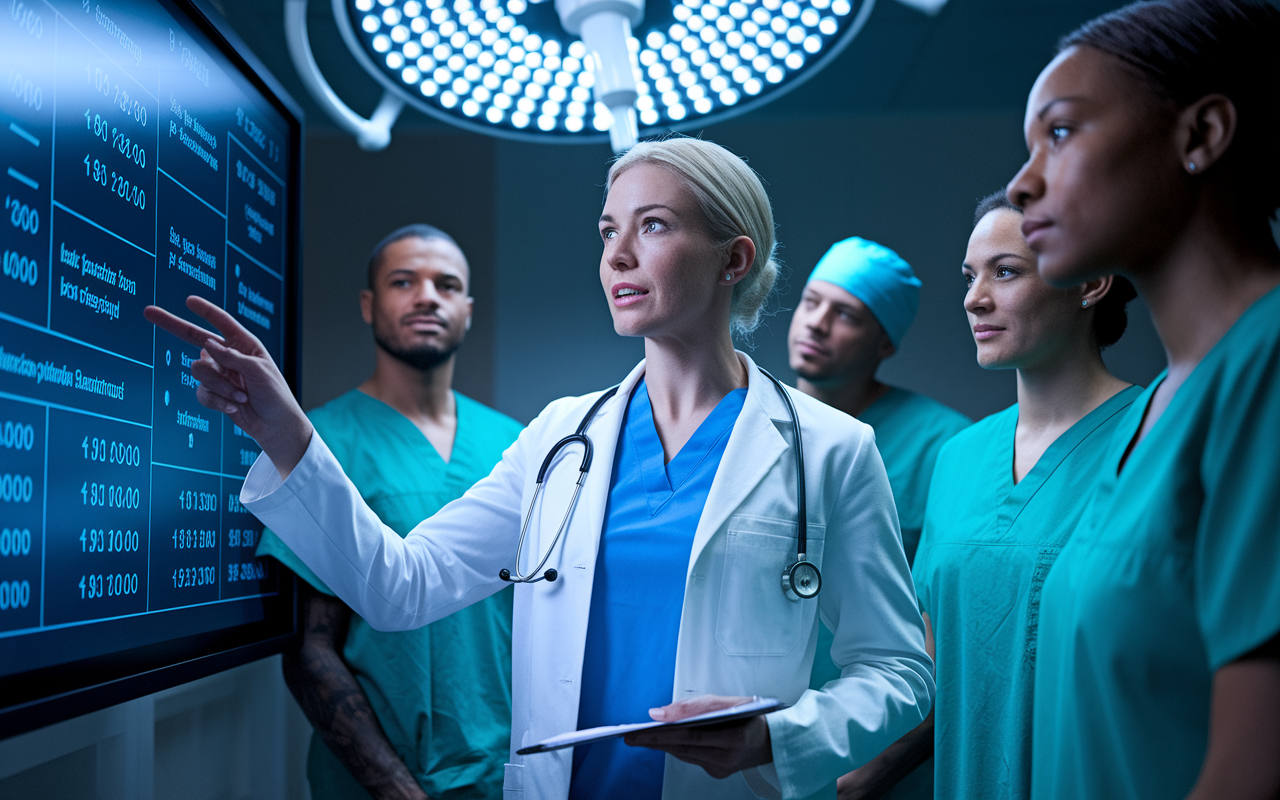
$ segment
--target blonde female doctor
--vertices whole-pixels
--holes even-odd
[[[243,487],[242,501],[375,629],[420,627],[498,591],[517,577],[514,620],[512,754],[503,789],[506,798],[651,798],[834,797],[835,778],[870,759],[925,718],[933,702],[932,672],[886,474],[867,425],[774,382],[732,345],[731,330],[751,331],[777,274],[772,213],[760,180],[738,157],[707,141],[677,138],[640,144],[612,165],[599,227],[603,248],[599,274],[618,334],[644,337],[646,356],[612,392],[555,400],[531,423],[487,478],[401,539],[366,506],[296,403],[262,345],[224,312],[193,297],[187,305],[221,332],[220,337],[152,306],[147,318],[205,351],[194,367],[202,403],[229,416],[265,448]],[[778,697],[791,707],[716,728],[664,730],[555,752],[518,756],[515,751],[553,735],[589,726],[681,717],[733,704],[750,695]],[[803,600],[784,592],[783,573],[800,558],[798,463],[801,450],[807,518],[804,559],[821,571],[820,592]],[[821,618],[835,634],[831,655],[843,674],[817,691],[807,688]],[[427,318],[435,288],[422,289]],[[583,436],[548,454],[581,427]],[[798,414],[799,442],[788,405]]]

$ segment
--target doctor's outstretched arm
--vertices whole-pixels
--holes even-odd
[[[145,319],[189,344],[201,347],[201,357],[191,367],[193,377],[200,382],[196,397],[204,407],[225,414],[260,445],[270,458],[283,480],[303,457],[311,440],[314,429],[291,392],[283,376],[259,339],[242,326],[224,309],[198,296],[189,296],[186,302],[188,308],[211,324],[221,335],[211,332],[156,306],[144,308]]]
[[[509,453],[491,475],[403,538],[380,521],[360,495],[302,411],[262,343],[221,308],[194,296],[186,304],[220,333],[215,334],[152,305],[143,312],[148,320],[203,351],[191,369],[201,383],[197,396],[204,406],[227,415],[264,448],[247,477],[240,497],[249,510],[276,533],[293,552],[354,611],[378,631],[418,628],[494,593],[505,585],[496,576],[515,550],[523,461]]]

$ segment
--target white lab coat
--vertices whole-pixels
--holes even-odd
[[[759,797],[833,797],[836,777],[869,760],[924,719],[931,709],[935,683],[889,485],[869,426],[791,389],[801,419],[808,502],[808,557],[823,570],[822,590],[816,601],[791,601],[784,596],[780,579],[796,553],[796,485],[790,416],[776,389],[745,354],[739,354],[749,373],[748,393],[706,501],[690,554],[676,657],[673,700],[705,694],[775,696],[794,706],[768,716],[774,762],[719,780],[668,755],[663,800]],[[242,490],[242,502],[280,537],[332,589],[375,628],[390,630],[420,627],[504,588],[497,572],[513,566],[522,514],[532,496],[537,470],[556,441],[573,432],[599,393],[554,401],[525,429],[490,475],[403,538],[379,522],[318,436],[283,484],[265,453],[253,467]],[[617,441],[628,397],[645,370],[642,361],[598,412],[588,431],[594,445],[594,461],[569,524],[547,566],[559,570],[559,581],[516,585],[513,631],[513,713],[511,762],[506,768],[506,800],[563,800],[569,792],[572,750],[516,757],[515,750],[577,726],[580,682],[598,540],[602,531]],[[531,571],[561,524],[578,474],[581,450],[574,445],[553,463],[530,525],[522,567]],[[835,633],[832,655],[843,676],[815,692],[808,687],[820,615]]]

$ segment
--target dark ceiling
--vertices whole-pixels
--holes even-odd
[[[952,0],[933,18],[892,0],[879,0],[862,32],[826,69],[780,100],[751,112],[756,117],[907,113],[946,113],[1021,109],[1034,78],[1052,56],[1057,39],[1084,21],[1122,4],[1117,0]],[[288,55],[283,32],[283,2],[252,0],[210,0],[305,110],[310,130],[337,130],[305,90]],[[362,72],[340,38],[329,0],[311,0],[308,17],[312,46],[324,74],[337,93],[357,112],[369,114],[380,96],[382,88]],[[406,108],[396,129],[447,129],[446,125]]]

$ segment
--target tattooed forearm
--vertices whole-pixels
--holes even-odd
[[[369,793],[379,800],[425,800],[426,796],[387,738],[375,715],[370,702],[341,656],[352,612],[341,601],[315,592],[308,587],[304,592],[304,629],[301,647],[283,655],[284,677],[291,692],[327,746]]]

